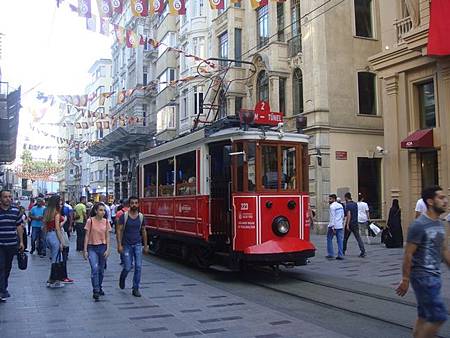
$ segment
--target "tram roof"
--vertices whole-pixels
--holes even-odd
[[[185,150],[190,147],[194,147],[200,144],[206,144],[219,141],[232,139],[233,140],[256,140],[279,141],[304,143],[308,143],[309,138],[310,137],[304,134],[289,132],[282,132],[270,130],[264,130],[257,128],[251,128],[248,130],[244,130],[238,127],[232,127],[230,128],[222,129],[212,132],[206,128],[201,129],[177,138],[157,146],[140,154],[139,158],[142,160],[148,159],[152,157],[160,157],[161,154],[166,153],[169,155],[172,153],[179,153],[181,149]]]

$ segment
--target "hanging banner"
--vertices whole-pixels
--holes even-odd
[[[450,14],[450,2],[447,0],[431,0],[429,31],[428,40],[428,46],[427,51],[428,55],[443,56],[450,55],[450,26],[449,22]]]
[[[111,0],[97,0],[97,3],[99,15],[101,18],[110,17],[112,17],[113,8],[111,2]]]
[[[90,17],[86,18],[86,26],[87,30],[94,32],[96,32],[96,17],[97,16],[93,15]]]
[[[173,15],[186,15],[185,0],[168,0],[169,9],[169,13]]]
[[[251,5],[252,9],[257,9],[265,6],[268,5],[268,0],[250,0]]]
[[[218,9],[222,9],[220,10],[224,9],[224,0],[209,0],[210,5],[212,10]]]
[[[120,14],[122,14],[123,10],[123,1],[125,0],[111,0],[111,4],[115,13]]]
[[[148,15],[148,0],[131,0],[131,9],[133,16],[140,17],[147,17]]]
[[[89,18],[92,16],[91,5],[91,0],[78,0],[78,12],[79,16],[87,18]]]
[[[159,14],[160,16],[163,12],[164,8],[164,0],[150,0],[150,9],[149,7],[150,15],[152,15]]]
[[[109,21],[107,19],[101,18],[100,19],[100,34],[104,35],[105,36],[109,36]]]
[[[129,48],[135,48],[139,47],[140,43],[140,39],[139,38],[135,32],[131,30],[127,30],[126,33],[126,46]]]

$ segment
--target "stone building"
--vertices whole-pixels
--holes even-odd
[[[402,210],[404,231],[414,216],[414,208],[422,188],[430,185],[439,184],[450,196],[450,136],[448,132],[450,117],[448,110],[450,105],[450,56],[433,57],[427,56],[427,51],[430,17],[430,0],[396,0],[380,2],[382,52],[373,55],[369,60],[380,80],[379,100],[384,112],[384,129],[385,133],[384,150],[384,197],[386,204],[390,204],[393,198],[399,199]]]

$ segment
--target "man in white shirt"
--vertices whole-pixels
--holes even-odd
[[[328,227],[327,238],[327,254],[326,258],[331,259],[335,259],[334,253],[333,242],[332,242],[334,235],[336,235],[338,248],[338,256],[335,258],[338,260],[343,260],[343,247],[344,231],[343,227],[344,217],[344,209],[342,205],[337,202],[337,196],[334,194],[329,195],[330,213],[330,218]]]
[[[427,209],[426,205],[422,198],[419,198],[416,204],[415,211],[415,217],[416,219],[424,213],[426,213]]]
[[[367,242],[369,245],[370,243],[369,230],[369,225],[370,217],[368,204],[364,201],[362,194],[358,194],[358,200],[357,204],[358,208],[358,223],[361,235],[363,234],[366,236]]]

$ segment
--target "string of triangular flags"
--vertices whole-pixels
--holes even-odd
[[[100,142],[98,140],[92,141],[78,141],[71,139],[69,139],[51,134],[31,124],[30,123],[30,127],[32,131],[44,136],[49,137],[55,140],[59,144],[66,144],[71,147],[76,147],[83,148],[88,147],[95,144],[97,144]]]

